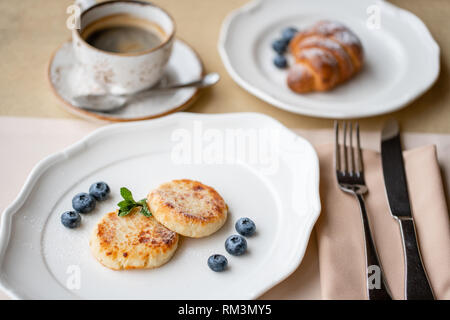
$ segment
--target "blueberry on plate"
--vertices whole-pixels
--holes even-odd
[[[87,193],[78,193],[72,200],[72,205],[75,210],[80,213],[88,213],[94,210],[96,205],[96,201],[94,197]]]
[[[216,272],[221,272],[225,270],[227,266],[228,262],[226,258],[222,255],[218,254],[214,254],[209,257],[207,263],[211,270],[215,271]]]
[[[256,229],[256,226],[254,222],[250,219],[246,217],[242,218],[241,218],[236,222],[235,227],[238,233],[244,236],[251,236],[255,233]]]
[[[283,69],[287,67],[287,61],[286,57],[285,57],[281,55],[277,55],[274,59],[273,61],[274,65],[278,68]]]
[[[108,185],[104,182],[96,182],[91,185],[89,189],[89,194],[99,201],[103,201],[103,200],[107,199],[110,193],[110,189]]]
[[[79,213],[74,211],[66,211],[68,212],[64,212],[61,216],[61,222],[65,227],[73,229],[79,227],[81,223],[81,217]]]
[[[247,242],[245,238],[239,235],[232,235],[226,239],[225,246],[226,251],[230,254],[235,256],[239,256],[245,253],[245,252],[247,248]]]
[[[273,42],[272,44],[272,48],[279,54],[283,54],[286,50],[288,45],[288,41],[286,39],[282,38],[283,39],[278,39]]]
[[[291,41],[294,36],[298,33],[298,29],[297,29],[294,27],[288,27],[282,30],[282,38],[289,42]]]

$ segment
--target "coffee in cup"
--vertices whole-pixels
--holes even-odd
[[[118,1],[103,2],[89,6],[82,5],[83,11],[80,16],[80,28],[72,30],[74,54],[79,72],[94,82],[93,89],[96,93],[129,94],[146,89],[154,85],[162,78],[168,61],[170,57],[175,37],[175,24],[172,18],[165,10],[149,2],[135,1]],[[76,0],[85,3],[92,3],[92,0]]]
[[[89,44],[95,48],[109,52],[118,53],[134,53],[143,52],[159,46],[167,39],[167,36],[162,28],[157,24],[146,19],[142,19],[128,14],[118,14],[107,16],[92,23],[84,28],[80,36]]]

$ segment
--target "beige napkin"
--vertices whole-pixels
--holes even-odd
[[[317,148],[320,161],[321,179],[320,191],[322,203],[322,212],[316,226],[322,295],[324,299],[367,299],[366,288],[363,230],[358,204],[354,197],[341,191],[336,183],[333,165],[333,145],[328,144]],[[423,260],[436,298],[441,299],[450,299],[450,224],[435,146],[425,146],[404,152],[405,166],[412,209],[415,221]],[[403,255],[400,230],[397,222],[391,217],[385,193],[380,155],[373,151],[364,150],[365,177],[369,192],[365,198],[373,235],[388,284],[394,299],[403,299],[404,284]]]

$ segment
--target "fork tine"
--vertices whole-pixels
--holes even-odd
[[[352,175],[356,172],[355,163],[354,151],[353,142],[353,126],[351,121],[349,124],[349,149],[348,147],[350,154],[350,175]]]
[[[335,120],[334,122],[335,136],[335,149],[334,156],[335,166],[335,170],[339,171],[341,170],[340,155],[339,136],[339,125],[338,121]]]
[[[358,175],[360,175],[363,173],[364,169],[363,162],[362,151],[360,141],[360,134],[359,123],[356,123],[356,130],[357,148],[357,155],[358,161],[357,159],[358,167]]]
[[[343,130],[343,138],[344,136],[343,144],[344,162],[344,174],[347,174],[348,172],[348,160],[347,141],[347,122],[344,121]]]

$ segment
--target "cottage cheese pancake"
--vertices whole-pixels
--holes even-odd
[[[93,254],[100,263],[109,268],[114,270],[143,268],[154,268],[162,265],[169,261],[177,247],[179,236],[156,221],[154,217],[147,217],[139,213],[139,210],[135,210],[126,216],[119,217],[116,212],[111,212],[103,216],[95,228],[90,241],[90,246]]]
[[[228,208],[224,200],[214,189],[199,182],[185,179],[186,180],[175,180],[163,184],[149,194],[147,200],[148,205],[153,216],[163,225],[169,229],[178,233],[184,236],[196,238],[207,236],[215,232],[222,227],[226,220]]]

